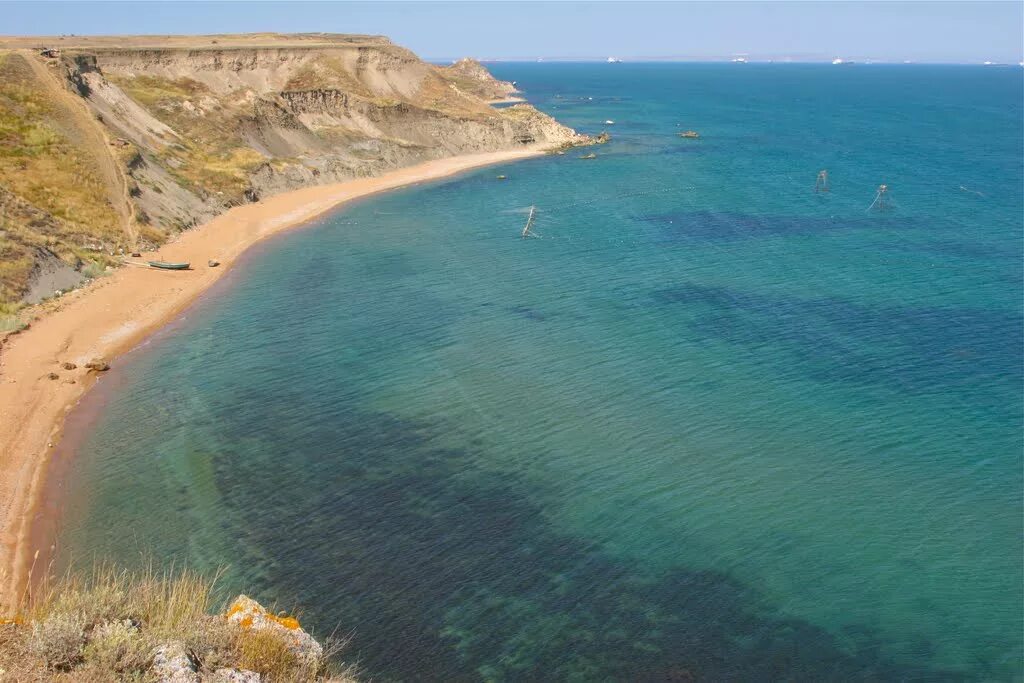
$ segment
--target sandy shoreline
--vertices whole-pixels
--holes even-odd
[[[33,524],[44,489],[48,468],[67,414],[95,382],[96,375],[83,367],[94,358],[109,360],[127,351],[188,307],[198,296],[226,274],[243,251],[264,238],[295,227],[348,201],[394,188],[448,176],[468,169],[540,155],[542,150],[536,147],[510,151],[467,155],[431,161],[375,177],[297,190],[233,209],[159,249],[159,258],[169,261],[190,261],[194,270],[174,272],[127,266],[63,298],[56,310],[33,323],[30,329],[8,339],[0,350],[0,608],[12,609],[38,550],[31,541]],[[208,268],[209,259],[219,260],[220,267]],[[75,363],[76,369],[64,370],[63,363]],[[143,261],[157,254],[143,254]],[[50,380],[50,372],[60,376]]]

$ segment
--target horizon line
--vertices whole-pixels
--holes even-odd
[[[843,58],[841,64],[836,64],[833,58],[756,58],[745,57],[741,62],[732,57],[689,57],[667,56],[644,56],[640,57],[616,57],[616,64],[631,63],[716,63],[727,64],[731,63],[744,64],[815,64],[845,66],[867,66],[890,65],[906,66],[921,65],[990,66],[1024,66],[1024,59],[1016,61],[1002,61],[984,60],[956,61],[936,59],[919,59]],[[536,57],[517,56],[513,57],[471,57],[482,63],[608,63],[608,57],[584,56],[579,57],[561,56],[544,56]],[[433,63],[450,63],[466,57],[464,55],[459,57],[443,56],[445,57],[423,56],[422,60]]]

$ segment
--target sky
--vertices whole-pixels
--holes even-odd
[[[130,0],[119,2],[0,1],[0,35],[211,33],[270,31],[383,34],[425,58],[439,60],[468,56],[484,59],[589,58],[674,58],[719,59],[748,54],[750,59],[873,59],[882,61],[995,62],[1016,63],[1024,59],[1024,1],[972,1],[865,1],[591,2],[505,2],[481,0],[470,2],[393,1],[363,2],[257,2],[250,0],[211,2],[157,2]]]

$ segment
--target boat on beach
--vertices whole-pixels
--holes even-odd
[[[159,269],[172,270],[187,270],[191,267],[189,262],[175,262],[153,261],[149,261],[148,263],[150,267]]]

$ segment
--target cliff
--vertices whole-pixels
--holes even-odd
[[[439,73],[447,80],[454,84],[460,91],[488,101],[494,101],[507,100],[515,97],[518,93],[515,83],[496,80],[482,64],[474,59],[464,58],[449,66],[440,68]]]
[[[467,59],[447,67],[432,66],[381,36],[251,34],[239,36],[160,37],[0,38],[0,249],[0,307],[51,295],[54,282],[69,282],[117,265],[119,253],[155,247],[179,231],[206,221],[230,207],[303,186],[377,175],[391,169],[441,157],[535,145],[558,147],[589,141],[526,103],[498,110],[487,103],[514,94],[514,85],[496,80],[478,63]]]

